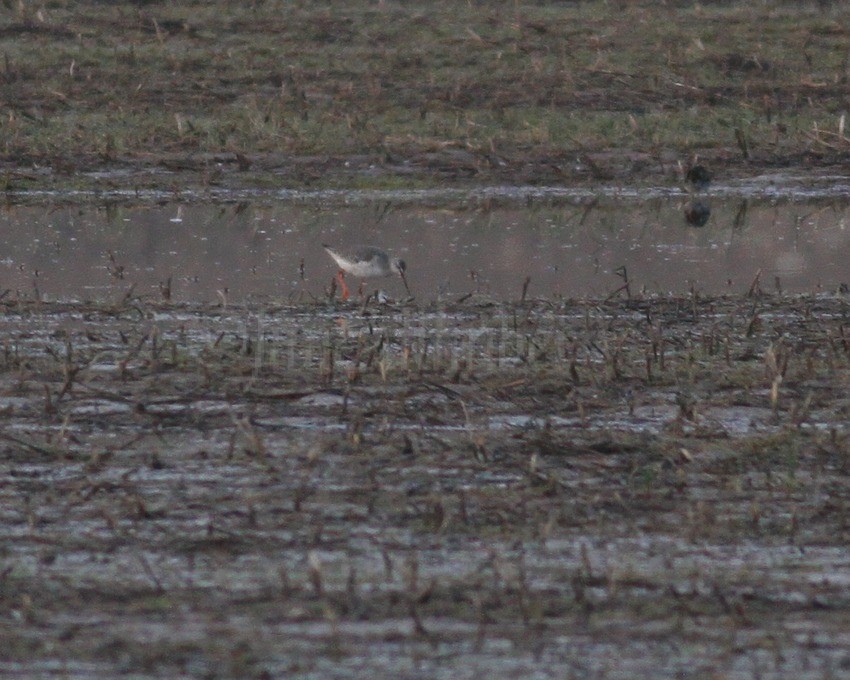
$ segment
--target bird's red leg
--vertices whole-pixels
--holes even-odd
[[[340,270],[338,273],[338,279],[340,283],[341,289],[341,300],[344,301],[348,300],[350,293],[349,289],[345,281],[344,276],[344,271]]]

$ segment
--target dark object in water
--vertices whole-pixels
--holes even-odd
[[[688,170],[685,176],[686,182],[692,184],[695,189],[700,190],[708,187],[712,179],[711,174],[705,166],[701,165],[693,165]]]
[[[706,203],[702,201],[694,201],[685,206],[684,215],[687,223],[693,226],[700,227],[704,226],[710,217],[711,213],[711,207]]]

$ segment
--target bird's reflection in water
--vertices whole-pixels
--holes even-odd
[[[711,215],[711,207],[706,202],[697,200],[687,204],[684,210],[685,221],[691,226],[700,227],[704,226],[708,221]]]

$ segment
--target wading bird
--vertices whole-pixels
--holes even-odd
[[[707,188],[711,182],[712,178],[711,174],[705,166],[697,164],[691,166],[688,170],[685,176],[685,180],[693,186],[697,190],[701,190]]]
[[[391,258],[388,253],[378,248],[370,246],[359,247],[348,251],[339,250],[323,243],[324,248],[333,259],[339,267],[338,278],[342,291],[342,300],[347,300],[351,294],[343,276],[347,273],[362,279],[377,277],[385,277],[395,274],[399,275],[409,296],[411,294],[405,277],[406,265],[404,261],[398,258]]]

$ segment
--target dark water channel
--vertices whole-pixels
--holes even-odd
[[[156,206],[8,207],[0,216],[0,286],[10,294],[54,300],[100,300],[122,295],[134,284],[136,294],[154,294],[170,277],[173,300],[215,301],[225,289],[231,301],[266,295],[284,301],[323,296],[336,270],[320,245],[375,244],[390,250],[407,260],[410,286],[421,302],[479,292],[500,299],[518,299],[529,276],[528,296],[603,297],[624,283],[617,270],[625,266],[633,291],[682,293],[694,289],[703,293],[746,292],[759,272],[761,287],[801,293],[835,290],[849,280],[850,236],[847,201],[836,196],[809,203],[730,197],[706,198],[694,213],[691,197],[676,196],[645,201],[578,200],[557,204],[485,204],[439,207],[383,202],[365,205],[308,205],[283,202],[199,204],[170,203]],[[403,295],[401,283],[390,279],[378,283],[392,298]]]

